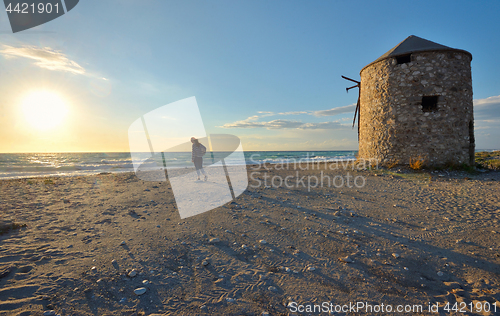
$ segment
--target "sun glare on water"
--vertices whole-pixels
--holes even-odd
[[[30,126],[39,130],[48,130],[53,129],[62,124],[68,113],[68,107],[64,100],[56,93],[45,90],[34,91],[26,95],[21,102],[22,111],[27,122]]]

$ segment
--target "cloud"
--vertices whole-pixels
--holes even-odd
[[[477,99],[473,101],[473,102],[475,106],[479,106],[487,104],[491,104],[493,103],[500,104],[500,95],[496,96],[492,96],[484,99]]]
[[[293,111],[289,112],[282,112],[276,113],[279,115],[295,115],[308,114],[312,113],[309,111]]]
[[[231,123],[227,123],[218,127],[225,128],[255,128],[278,129],[299,129],[303,130],[308,129],[339,129],[347,126],[337,122],[304,123],[300,121],[292,120],[278,119],[270,121],[258,121],[260,118],[272,116],[297,115],[331,116],[343,113],[354,111],[355,105],[346,106],[320,111],[297,111],[283,112],[257,111],[258,115],[254,115],[242,120]]]
[[[262,114],[262,116],[269,115],[274,115],[274,112],[266,111],[259,111],[256,113]]]
[[[85,69],[73,61],[67,58],[65,54],[47,47],[41,48],[31,46],[15,47],[4,45],[2,50],[0,52],[2,54],[7,58],[21,57],[35,60],[35,65],[41,68],[58,71],[64,71],[76,74],[85,74]]]
[[[323,110],[317,111],[312,112],[313,115],[318,117],[325,116],[332,116],[341,114],[346,113],[354,113],[356,105],[357,104],[352,104],[346,106],[338,107],[327,110]]]
[[[297,128],[303,124],[302,122],[289,120],[277,119],[278,120],[274,120],[267,122],[261,122],[265,128],[272,129],[278,129],[293,128]]]
[[[332,122],[334,121],[330,122],[310,123],[306,123],[299,127],[301,129],[336,129],[345,128],[346,126],[341,124],[338,122]]]
[[[494,122],[500,120],[500,95],[498,96],[494,96],[483,99],[477,99],[473,101],[474,105],[474,112],[475,120],[487,122]]]
[[[256,116],[247,118],[246,120],[239,121],[232,123],[228,123],[219,127],[226,128],[258,128],[277,129],[292,128],[296,128],[304,124],[299,121],[284,120],[280,119],[266,122],[253,122],[252,120],[256,119]]]
[[[260,115],[260,117],[272,116],[279,115],[296,115],[307,114],[309,115],[313,112],[309,111],[299,111],[281,112],[277,112],[277,113],[269,111],[258,111],[257,113],[261,114]]]
[[[310,129],[337,129],[344,128],[345,126],[337,122],[304,123],[300,121],[296,121],[279,119],[266,122],[256,122],[252,121],[255,117],[249,117],[248,119],[232,123],[228,123],[219,127],[226,128],[256,128],[279,129],[303,129],[301,130]]]
[[[261,122],[253,122],[255,121],[262,116],[257,115],[254,115],[244,120],[233,122],[235,123],[227,123],[219,127],[226,128],[251,128],[264,127]],[[258,112],[261,113],[263,112]]]

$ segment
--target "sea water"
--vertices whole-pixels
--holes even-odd
[[[105,172],[134,172],[134,166],[129,152],[122,153],[8,153],[0,154],[0,179],[7,179],[54,176],[76,176],[97,174]],[[244,152],[246,164],[258,164],[267,163],[276,164],[290,162],[305,162],[332,161],[355,159],[356,151],[249,151]],[[157,162],[161,164],[161,160],[165,158],[169,166],[184,168],[192,166],[191,152],[179,152],[157,157]],[[204,166],[217,162],[212,160],[211,152],[207,152],[204,158]],[[151,155],[147,153],[143,153],[139,155],[146,164]],[[228,157],[224,163],[228,165],[237,164],[226,153]]]

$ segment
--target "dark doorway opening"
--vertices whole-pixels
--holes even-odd
[[[475,145],[474,130],[474,126],[473,121],[472,119],[469,123],[469,141],[470,139],[469,148],[469,153],[470,165],[473,166],[475,165]]]

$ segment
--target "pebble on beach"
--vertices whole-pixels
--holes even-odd
[[[146,294],[147,289],[143,287],[139,288],[138,288],[134,290],[134,294],[138,295],[139,296],[144,294],[145,292]]]
[[[339,261],[346,263],[353,263],[353,260],[348,256],[344,257],[339,258]]]
[[[218,238],[212,238],[209,240],[209,244],[210,242],[211,244],[220,242],[220,239]]]
[[[135,277],[137,275],[137,271],[134,269],[132,269],[128,274],[129,277]]]

